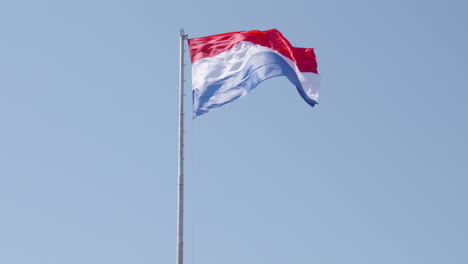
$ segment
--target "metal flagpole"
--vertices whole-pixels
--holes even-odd
[[[178,146],[179,150],[178,155],[178,203],[177,226],[177,264],[183,264],[183,226],[184,184],[184,169],[183,165],[184,157],[184,106],[183,108],[184,95],[184,42],[187,36],[182,28],[180,31],[180,63],[179,78],[180,76],[179,85],[179,141]]]

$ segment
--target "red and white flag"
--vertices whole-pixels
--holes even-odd
[[[264,31],[255,30],[229,33],[197,38],[188,39],[192,66],[193,117],[209,112],[213,109],[246,95],[262,81],[275,76],[286,76],[296,87],[299,93],[306,102],[313,107],[317,102],[320,83],[320,76],[317,70],[317,64],[314,49],[293,47],[287,39],[276,29]]]

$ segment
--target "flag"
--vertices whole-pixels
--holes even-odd
[[[312,48],[301,48],[293,47],[287,39],[276,29],[262,31],[256,30],[226,33],[204,37],[188,39],[192,68],[193,118],[201,115],[247,94],[261,82],[269,78],[277,76],[286,76],[291,83],[295,85],[299,93],[308,104],[313,106],[317,103],[320,80],[320,76],[317,71],[316,57]]]

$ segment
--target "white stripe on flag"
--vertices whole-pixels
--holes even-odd
[[[194,117],[248,94],[252,88],[260,82],[271,77],[285,75],[280,67],[272,68],[265,67],[268,63],[273,58],[272,53],[282,58],[294,72],[300,84],[301,85],[306,97],[316,102],[318,98],[318,92],[320,80],[320,75],[312,72],[300,72],[295,63],[290,59],[277,52],[266,47],[254,44],[250,42],[240,42],[232,48],[213,57],[204,58],[192,64],[192,87],[194,94]]]

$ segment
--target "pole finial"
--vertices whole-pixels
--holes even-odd
[[[185,33],[183,28],[181,28],[180,31],[180,36],[184,38],[188,37],[187,36]]]

